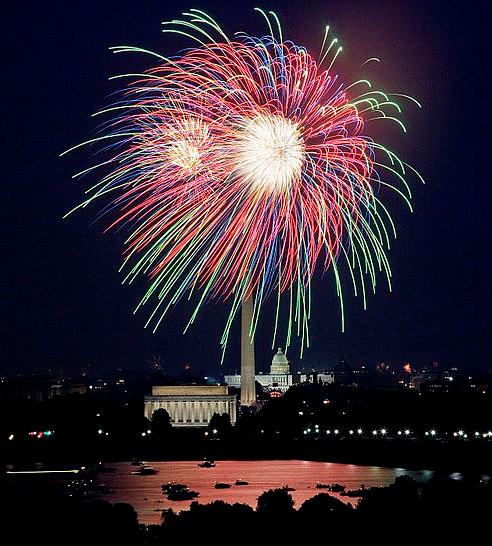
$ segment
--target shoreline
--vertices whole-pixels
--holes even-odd
[[[454,472],[492,475],[492,443],[477,445],[463,443],[427,442],[404,442],[396,440],[379,441],[342,439],[332,440],[284,440],[232,439],[227,440],[183,442],[167,441],[135,444],[85,445],[53,443],[38,449],[10,449],[3,453],[2,467],[4,472],[8,464],[17,467],[31,466],[41,461],[46,465],[66,465],[74,464],[82,466],[103,461],[130,461],[134,459],[160,461],[198,461],[207,458],[232,461],[279,460],[300,460],[392,468],[402,468],[410,470],[428,470],[449,474]]]

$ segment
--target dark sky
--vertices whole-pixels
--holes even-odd
[[[70,176],[92,164],[88,149],[59,159],[59,152],[92,136],[97,124],[89,115],[112,101],[109,95],[119,89],[120,83],[107,81],[111,75],[141,70],[152,65],[152,58],[111,54],[109,46],[129,44],[168,54],[187,44],[161,33],[161,21],[173,19],[190,7],[201,8],[213,15],[230,34],[241,29],[257,35],[266,31],[262,18],[252,11],[257,2],[181,1],[136,0],[128,1],[9,3],[3,38],[2,104],[4,237],[2,328],[1,363],[7,369],[62,367],[77,370],[84,364],[99,369],[118,367],[143,369],[151,355],[160,355],[166,368],[178,369],[187,361],[199,372],[219,372],[219,341],[227,306],[219,303],[209,305],[186,337],[181,334],[191,308],[182,305],[171,313],[154,336],[143,329],[146,313],[131,314],[146,284],[122,286],[119,269],[122,235],[102,235],[103,224],[91,225],[99,209],[97,205],[63,221],[62,215],[81,200],[89,181],[75,182]],[[376,136],[424,175],[426,187],[412,179],[415,212],[410,214],[402,202],[390,198],[390,207],[399,235],[389,253],[395,290],[389,295],[381,275],[377,294],[369,297],[368,310],[362,311],[362,301],[347,297],[345,334],[341,334],[338,304],[332,275],[316,280],[311,328],[312,346],[300,364],[295,346],[289,355],[295,367],[331,366],[344,356],[354,366],[379,362],[426,364],[436,360],[446,366],[490,368],[490,188],[491,174],[490,24],[491,2],[309,0],[293,2],[270,1],[259,5],[279,13],[286,36],[318,52],[324,25],[328,23],[345,48],[337,70],[346,82],[358,78],[360,63],[374,55],[383,61],[364,72],[380,89],[411,94],[423,103],[422,111],[409,104],[402,115],[409,133],[375,127]],[[258,369],[265,369],[271,358],[272,311],[267,305],[257,340]],[[239,331],[237,322],[225,359],[226,370],[239,367]]]

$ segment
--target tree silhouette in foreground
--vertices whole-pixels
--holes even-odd
[[[262,517],[268,518],[277,517],[289,517],[295,512],[294,507],[294,501],[289,493],[283,489],[270,489],[259,496],[257,500],[257,513]]]

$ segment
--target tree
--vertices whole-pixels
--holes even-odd
[[[165,409],[161,408],[154,411],[152,415],[151,424],[151,430],[153,435],[160,436],[164,436],[170,431],[171,427],[171,422],[169,414]]]
[[[307,500],[301,505],[298,511],[299,515],[302,519],[312,521],[335,522],[338,524],[343,520],[345,521],[353,515],[353,509],[351,505],[343,502],[327,493],[320,493]]]
[[[405,476],[396,478],[395,483],[387,487],[374,487],[367,490],[364,495],[359,501],[356,512],[359,519],[369,522],[375,521],[384,515],[385,521],[387,525],[397,526],[402,521],[409,518],[418,518],[421,512],[421,502],[416,482],[411,477]]]
[[[133,506],[126,503],[115,503],[112,508],[112,522],[113,524],[112,539],[117,542],[135,543],[138,537],[139,529],[138,516]]]
[[[289,493],[283,489],[270,489],[259,496],[257,500],[257,513],[268,518],[273,517],[284,517],[292,515],[295,511],[294,508],[294,501]]]
[[[232,428],[230,420],[230,417],[226,412],[221,415],[217,413],[214,413],[209,423],[209,431],[214,435],[224,436],[230,432]]]

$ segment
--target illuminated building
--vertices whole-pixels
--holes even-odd
[[[293,384],[292,380],[292,376],[287,358],[280,348],[279,348],[277,353],[274,355],[270,369],[270,373],[268,374],[259,373],[255,375],[255,380],[259,382],[265,390],[273,390],[284,392]],[[224,381],[227,385],[239,388],[241,387],[241,375],[237,374],[233,375],[224,375]]]
[[[270,373],[259,373],[255,375],[255,380],[262,386],[265,391],[272,393],[280,392],[285,393],[291,386],[302,383],[320,382],[324,384],[333,383],[333,372],[329,372],[291,373],[288,359],[280,347],[277,352],[273,357],[270,369]],[[241,374],[224,375],[224,381],[228,386],[239,388],[241,387]]]
[[[158,409],[165,409],[168,413],[173,427],[204,427],[208,425],[212,416],[216,413],[221,415],[225,413],[229,415],[232,425],[236,420],[236,399],[235,395],[229,395],[227,386],[212,385],[200,386],[194,385],[190,386],[152,386],[152,395],[144,397],[144,415],[150,420],[154,411]]]

